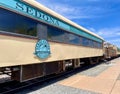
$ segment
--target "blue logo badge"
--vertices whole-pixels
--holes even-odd
[[[48,58],[50,55],[50,47],[49,43],[45,40],[39,40],[36,45],[35,50],[35,55],[40,58],[43,59]]]

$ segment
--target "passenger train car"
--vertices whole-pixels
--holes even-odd
[[[106,59],[108,59],[113,58],[117,56],[117,47],[116,46],[106,42],[104,44],[104,51],[105,55],[104,55]]]
[[[89,61],[93,63],[97,62],[99,59],[103,58],[104,54],[103,45],[104,39],[97,35],[84,28],[69,20],[64,17],[45,7],[34,0],[0,0],[0,71],[4,74],[6,70],[10,70],[11,79],[16,80],[22,82],[33,79],[38,77],[42,77],[46,75],[55,74],[65,71],[70,68],[75,68],[80,67],[81,63],[81,62],[85,62]]]
[[[118,57],[120,54],[120,49],[116,46],[107,42],[104,42],[104,48],[103,46],[104,54],[104,59],[109,59],[107,60]]]

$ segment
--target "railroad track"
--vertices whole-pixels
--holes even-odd
[[[91,65],[78,68],[77,68],[73,70],[71,70],[64,72],[61,73],[56,75],[45,76],[40,78],[38,78],[25,82],[21,83],[16,81],[12,81],[1,84],[0,85],[0,94],[13,94],[19,91],[30,87],[34,87],[36,85],[43,85],[44,83],[56,80],[58,81],[59,80],[65,79],[65,78],[73,75],[86,69],[96,66],[97,64],[93,65]]]

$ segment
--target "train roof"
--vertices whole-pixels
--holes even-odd
[[[51,15],[69,24],[79,29],[83,30],[83,31],[88,33],[92,35],[101,39],[101,40],[105,40],[103,38],[96,34],[90,31],[75,23],[66,18],[61,15],[46,7],[34,0],[21,0],[31,5],[32,6],[33,6]]]

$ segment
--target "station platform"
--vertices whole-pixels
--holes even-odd
[[[98,75],[96,76],[89,76],[81,74],[77,74],[61,81],[57,83],[64,86],[80,89],[85,90],[86,90],[97,93],[98,94],[120,94],[120,58],[117,59],[113,60],[109,62],[108,66],[110,66]],[[98,69],[94,70],[94,71],[98,71],[96,70]]]

